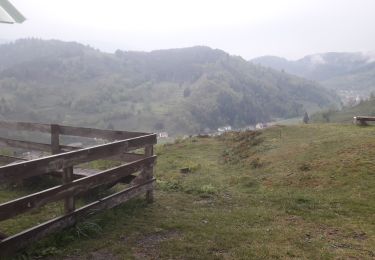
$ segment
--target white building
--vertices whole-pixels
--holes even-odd
[[[358,95],[357,94],[355,101],[355,105],[358,105],[361,101],[362,100],[360,96]]]
[[[169,136],[167,132],[161,132],[157,134],[157,137],[160,138],[168,138]]]
[[[258,129],[263,129],[265,127],[263,123],[259,123],[255,125],[255,129],[260,130]]]
[[[229,125],[225,126],[223,126],[218,128],[218,132],[222,133],[225,132],[233,130],[231,129],[233,128]]]

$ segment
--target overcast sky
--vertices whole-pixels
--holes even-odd
[[[20,25],[0,24],[0,39],[11,40],[28,37],[36,37],[46,39],[57,39],[80,42],[110,52],[120,49],[125,50],[148,50],[186,47],[197,45],[205,45],[223,50],[248,59],[264,55],[276,55],[296,59],[308,54],[332,51],[375,51],[375,0],[230,0],[226,1],[216,0],[105,0],[10,0],[27,17],[27,21]]]

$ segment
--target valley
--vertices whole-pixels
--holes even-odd
[[[147,52],[117,51],[113,54],[104,53],[82,44],[52,40],[24,39],[13,43],[0,45],[0,120],[53,122],[71,125],[113,129],[124,129],[132,131],[144,131],[167,132],[171,135],[192,134],[214,131],[219,127],[227,125],[237,128],[262,122],[268,122],[278,118],[290,118],[300,116],[306,111],[310,113],[324,109],[340,107],[340,100],[333,91],[327,90],[315,82],[250,63],[237,56],[232,56],[223,51],[202,46]]]

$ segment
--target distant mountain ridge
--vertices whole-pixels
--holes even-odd
[[[305,110],[312,111],[333,106],[338,103],[337,97],[314,82],[266,68],[254,65],[239,57],[229,55],[223,51],[203,46],[147,52],[117,51],[113,54],[106,53],[78,43],[53,40],[24,39],[0,46],[0,118],[7,119],[41,121],[53,121],[68,124],[101,127],[113,127],[131,130],[154,131],[168,131],[172,133],[194,133],[228,124],[235,126],[242,126],[268,120],[302,115]]]
[[[0,45],[3,44],[9,43],[11,41],[4,39],[0,39]]]
[[[341,52],[330,52],[319,54],[309,55],[299,60],[291,61],[284,58],[273,56],[265,56],[256,58],[251,60],[254,64],[259,64],[263,66],[270,67],[274,69],[303,77],[312,80],[316,80],[326,87],[343,93],[352,91],[360,95],[364,95],[368,96],[371,92],[375,91],[375,52],[366,52],[368,53],[358,52],[349,53]]]

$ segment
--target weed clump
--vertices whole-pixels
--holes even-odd
[[[310,171],[311,169],[311,165],[308,163],[302,163],[298,168],[300,169],[298,170],[305,171]]]
[[[183,189],[183,187],[180,181],[176,180],[157,180],[157,187],[162,190],[165,191],[182,191]]]
[[[186,165],[186,167],[180,168],[180,173],[185,174],[191,173],[195,173],[199,171],[201,168],[202,167],[201,164],[192,162],[188,162]]]
[[[217,193],[217,189],[211,184],[206,184],[202,186],[201,187],[199,191],[201,192],[199,193],[210,195]]]
[[[254,158],[253,160],[251,160],[250,164],[252,168],[256,169],[257,168],[261,168],[264,164],[265,163],[261,161],[259,157]]]

